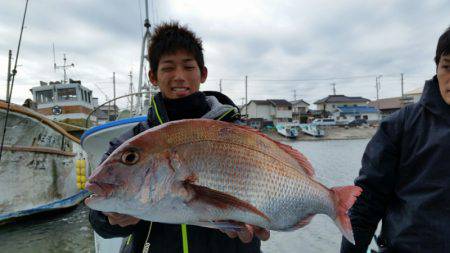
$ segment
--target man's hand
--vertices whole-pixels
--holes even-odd
[[[137,224],[140,220],[140,219],[135,217],[123,214],[116,213],[110,212],[103,212],[104,215],[107,216],[108,220],[111,225],[119,225],[120,227],[124,227]]]
[[[260,240],[265,241],[269,239],[270,237],[270,231],[266,230],[266,229],[251,225],[245,223],[241,231],[237,232],[231,232],[221,231],[223,232],[229,236],[230,238],[234,238],[239,237],[239,238],[242,242],[247,243],[251,242],[254,236],[258,237]]]

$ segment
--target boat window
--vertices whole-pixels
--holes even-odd
[[[36,94],[36,100],[38,104],[48,103],[52,103],[54,101],[53,90],[45,90],[43,91],[37,91]]]
[[[85,101],[85,91],[83,90],[81,90],[82,101]]]
[[[58,89],[58,100],[61,101],[73,101],[77,100],[76,89],[74,88],[66,88],[62,89]]]

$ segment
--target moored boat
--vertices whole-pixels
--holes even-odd
[[[0,208],[0,223],[4,223],[16,218],[36,213],[74,206],[84,199],[87,195],[87,191],[83,190],[85,180],[90,171],[87,161],[87,154],[82,150],[79,140],[43,115],[22,106],[11,104],[6,127],[0,163]],[[0,100],[0,125],[2,129],[0,133],[0,140],[3,136],[3,130],[8,106],[6,102]]]
[[[285,137],[289,138],[294,139],[298,137],[298,132],[297,128],[296,128],[291,125],[287,123],[276,123],[275,126],[276,129],[279,134]]]
[[[324,130],[319,128],[316,124],[299,124],[299,129],[304,133],[311,136],[318,137],[323,137],[325,134]]]

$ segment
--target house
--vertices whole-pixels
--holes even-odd
[[[299,100],[292,101],[290,102],[292,105],[292,119],[295,121],[299,121],[300,123],[300,116],[302,115],[306,115],[309,109],[309,105],[311,105],[305,101],[301,99]]]
[[[325,98],[319,100],[313,103],[317,106],[317,110],[327,111],[332,113],[337,110],[337,107],[342,106],[367,106],[367,105],[370,101],[371,100],[361,97],[348,97],[344,95],[330,95]]]
[[[401,98],[402,97],[393,97],[395,98],[390,98],[380,99],[373,101],[369,102],[368,106],[374,107],[378,109],[380,112],[382,118],[383,118],[393,113],[398,110],[402,107],[404,106],[404,104]]]
[[[252,100],[246,105],[242,109],[242,113],[247,116],[248,119],[256,119],[260,118],[266,121],[283,122],[292,121],[292,104],[284,99],[271,99],[267,100]]]
[[[292,121],[292,104],[289,102],[283,99],[269,99],[271,100],[267,100],[273,105],[272,109],[274,109],[271,111],[272,119],[275,122],[288,122]]]
[[[349,122],[356,119],[364,119],[368,121],[369,122],[376,122],[380,120],[380,112],[377,108],[369,106],[365,105],[367,106],[339,106],[335,109],[337,109],[333,114],[333,118],[335,118],[336,122]]]

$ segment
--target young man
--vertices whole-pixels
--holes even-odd
[[[207,69],[204,64],[202,42],[191,31],[177,23],[167,23],[156,28],[149,45],[150,79],[152,84],[159,87],[160,92],[152,99],[148,114],[148,120],[139,124],[131,131],[110,142],[110,147],[103,160],[124,141],[149,128],[174,120],[194,118],[206,118],[234,122],[240,118],[238,109],[229,98],[218,92],[199,92],[199,86],[207,79]],[[149,252],[156,253],[187,253],[186,249],[192,253],[227,252],[260,253],[260,240],[253,236],[253,232],[262,239],[268,239],[268,231],[247,225],[247,229],[240,232],[227,234],[215,229],[193,226],[167,224],[144,221],[131,216],[114,213],[107,213],[91,210],[89,219],[92,226],[97,233],[104,238],[121,237],[127,237],[127,241],[123,244],[122,252],[143,252],[144,245],[150,243]]]
[[[363,192],[350,211],[350,215],[356,242],[356,246],[343,239],[341,247],[341,253],[353,252],[366,252],[380,220],[382,220],[381,242],[384,246],[382,252],[414,252],[427,253],[450,252],[450,90],[450,27],[439,38],[436,52],[435,61],[437,66],[436,75],[430,80],[426,82],[420,102],[403,108],[382,122],[378,131],[369,143],[363,156],[361,170],[354,184],[363,188]]]

